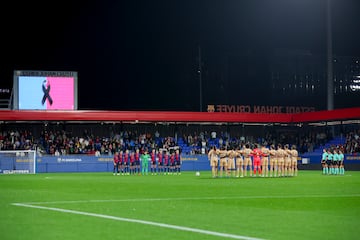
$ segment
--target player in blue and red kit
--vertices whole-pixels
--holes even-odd
[[[132,151],[130,154],[130,173],[132,176],[135,172],[135,153]]]
[[[157,154],[157,162],[158,160],[157,167],[157,171],[160,175],[163,169],[163,154],[161,149],[160,149]]]
[[[180,152],[178,148],[175,152],[175,174],[179,173],[177,174],[181,175],[181,161]]]
[[[170,159],[170,174],[173,174],[175,171],[175,152],[171,152]]]
[[[129,150],[126,150],[124,154],[124,165],[123,163],[124,169],[124,173],[127,175],[131,174],[129,172]]]
[[[113,175],[117,174],[118,176],[119,174],[119,165],[120,161],[118,152],[115,152],[113,159]]]
[[[167,172],[169,175],[169,163],[170,165],[169,156],[169,152],[165,152],[164,155],[164,167],[163,165],[164,170],[164,174],[165,176]]]
[[[124,175],[124,155],[122,149],[119,154],[119,165],[121,174]]]
[[[156,154],[155,149],[152,149],[150,156],[151,158],[150,169],[151,175],[157,174],[156,173]]]

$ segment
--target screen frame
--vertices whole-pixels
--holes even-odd
[[[73,94],[74,98],[74,109],[58,109],[61,110],[78,110],[78,76],[77,72],[71,71],[42,71],[36,70],[38,71],[32,70],[15,70],[14,72],[13,85],[13,102],[12,106],[13,110],[26,110],[24,109],[19,109],[19,78],[22,77],[72,77],[74,80],[74,88],[73,86],[74,92]],[[28,110],[39,110],[37,109],[25,109]],[[47,111],[51,111],[49,110],[44,110]],[[50,110],[53,111],[57,111],[55,110]]]

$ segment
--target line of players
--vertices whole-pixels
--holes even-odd
[[[324,148],[323,151],[321,162],[322,166],[322,173],[325,175],[344,175],[345,171],[344,164],[344,155],[341,149],[336,149],[327,148],[329,149]]]
[[[152,148],[150,155],[149,153],[149,158],[145,157],[148,153],[146,148],[140,152],[140,149],[136,149],[135,151],[131,151],[127,149],[125,152],[121,150],[119,152],[115,152],[113,159],[113,175],[149,175],[149,167],[150,169],[150,174],[153,175],[161,174],[168,175],[174,174],[175,175],[181,175],[181,165],[182,163],[180,155],[179,149],[161,149],[157,150]]]
[[[288,144],[284,145],[278,144],[276,148],[273,144],[269,148],[264,145],[255,144],[253,148],[250,147],[250,144],[246,144],[240,148],[224,149],[226,148],[218,149],[215,146],[209,151],[208,156],[212,170],[212,178],[227,176],[225,177],[247,177],[249,172],[249,176],[274,177],[297,176],[298,170],[297,166],[298,152],[293,144],[290,149]]]

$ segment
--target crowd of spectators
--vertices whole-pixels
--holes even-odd
[[[17,130],[8,130],[10,131],[6,131],[0,132],[0,150],[29,150],[34,149],[34,138],[31,132],[32,131],[23,130],[25,131]]]
[[[358,130],[352,131],[346,134],[346,142],[344,146],[344,152],[347,153],[360,153],[360,129],[356,129]]]
[[[116,134],[103,137],[95,136],[87,131],[86,131],[80,136],[74,136],[70,133],[63,130],[59,131],[43,130],[38,138],[33,137],[32,132],[19,130],[11,130],[0,132],[0,150],[32,150],[37,149],[39,153],[43,154],[58,155],[80,154],[99,155],[112,155],[117,151],[126,149],[131,150],[149,148],[168,148],[176,146],[174,137],[161,137],[157,134],[143,133],[128,131],[121,132]]]
[[[266,131],[263,136],[254,137],[254,136],[232,136],[226,132],[220,132],[219,134],[212,132],[201,132],[198,134],[194,133],[194,134],[183,135],[183,139],[189,146],[194,147],[190,153],[194,153],[198,154],[207,153],[211,146],[215,145],[219,148],[223,147],[228,148],[233,148],[237,146],[240,146],[246,143],[256,143],[263,144],[267,146],[274,144],[275,146],[279,143],[284,144],[290,143],[296,145],[299,153],[313,152],[315,148],[317,148],[323,145],[330,140],[330,134],[324,131],[316,131],[312,131],[304,132],[285,131],[278,133],[274,133],[270,131]]]
[[[98,155],[111,155],[117,151],[127,149],[131,150],[147,148],[169,148],[179,146],[181,150],[183,146],[187,146],[183,153],[192,154],[206,154],[212,146],[232,148],[247,143],[261,143],[267,145],[275,144],[273,145],[288,143],[296,145],[299,153],[311,152],[320,147],[331,139],[329,132],[323,129],[318,129],[314,128],[308,131],[296,131],[292,130],[272,131],[266,131],[260,136],[244,136],[240,134],[231,134],[227,131],[202,131],[189,133],[185,131],[181,132],[177,132],[174,136],[163,136],[156,130],[153,132],[142,132],[135,130],[126,130],[115,132],[110,132],[104,136],[99,136],[94,134],[90,131],[84,130],[82,134],[75,135],[64,130],[55,130],[43,129],[37,138],[30,130],[12,130],[0,131],[0,150],[20,150],[37,149],[39,153],[43,154],[58,155],[81,154]],[[360,153],[360,129],[346,133],[346,142],[342,147],[345,153]]]

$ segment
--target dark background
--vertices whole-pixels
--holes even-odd
[[[45,3],[34,1],[13,1],[2,7],[0,21],[2,30],[0,81],[0,88],[12,88],[13,70],[77,71],[79,79],[78,86],[78,109],[129,110],[172,110],[199,111],[199,55],[202,60],[202,75],[203,112],[208,104],[232,104],[236,105],[253,104],[269,105],[286,104],[313,105],[320,109],[325,107],[327,101],[323,94],[316,102],[306,102],[307,98],[291,101],[291,96],[274,99],[273,95],[281,95],[271,90],[269,76],[269,64],[272,54],[278,49],[297,49],[309,51],[323,59],[326,68],[326,0],[205,0],[97,1],[93,0],[81,2],[80,1],[49,1]],[[360,0],[332,0],[332,15],[333,47],[334,55],[360,57]],[[343,103],[336,97],[335,107],[358,106],[359,94],[350,94]]]

